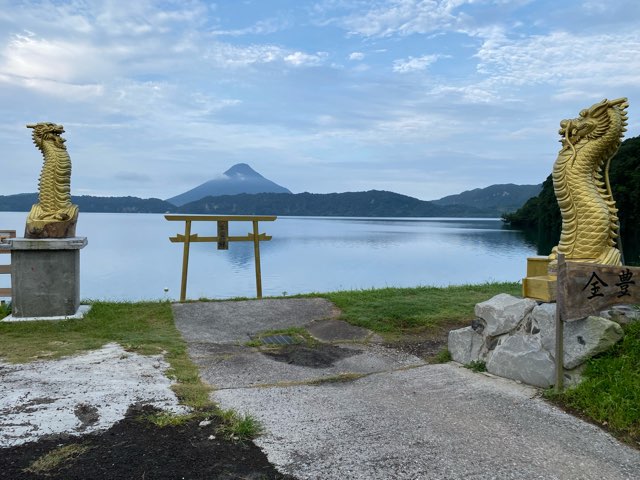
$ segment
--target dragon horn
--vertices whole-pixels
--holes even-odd
[[[617,105],[621,105],[626,103],[628,99],[626,97],[623,97],[609,101],[609,104],[612,106]]]
[[[28,124],[27,123],[26,128],[36,128],[36,124]]]

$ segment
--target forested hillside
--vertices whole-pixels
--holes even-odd
[[[540,193],[541,189],[541,185],[496,184],[488,187],[465,191],[459,194],[447,196],[432,202],[438,205],[461,205],[470,206],[485,211],[494,211],[498,214],[513,212],[520,208],[530,198]]]
[[[351,192],[324,194],[301,193],[297,194],[276,193],[246,194],[209,197],[179,207],[177,211],[184,213],[213,214],[283,215],[288,216],[331,216],[382,217],[451,217],[470,216],[475,217],[484,216],[488,213],[466,206],[441,206],[430,202],[391,192],[371,190],[366,192]]]
[[[176,208],[172,204],[156,198],[144,199],[130,196],[124,197],[104,197],[88,196],[72,196],[72,203],[77,204],[81,212],[101,212],[124,213],[164,213],[173,211]],[[0,196],[0,211],[5,211],[28,212],[34,204],[38,202],[38,193],[25,193],[14,195],[4,196]]]
[[[72,202],[78,205],[81,212],[152,213],[226,214],[300,216],[413,217],[471,217],[498,216],[497,211],[490,209],[484,210],[462,205],[453,205],[441,206],[430,202],[391,192],[373,190],[366,192],[352,192],[324,194],[300,193],[302,194],[277,193],[247,194],[212,196],[178,207],[157,198],[145,199],[134,197],[110,197],[72,196]],[[19,211],[28,212],[33,204],[37,202],[37,193],[0,196],[0,211]]]
[[[614,197],[619,213],[623,247],[626,263],[639,264],[640,256],[640,136],[624,140],[611,162],[610,171],[610,181]],[[550,174],[543,184],[541,193],[527,201],[524,206],[514,213],[503,215],[503,220],[513,226],[533,231],[536,235],[540,254],[548,254],[552,246],[557,244],[561,229],[561,217],[553,189],[552,180]]]

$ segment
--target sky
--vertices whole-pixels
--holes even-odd
[[[235,163],[248,163],[259,173],[296,193],[387,190],[427,200],[499,183],[534,184],[542,182],[551,170],[559,148],[558,122],[605,98],[629,97],[629,138],[640,134],[640,3],[636,0],[344,0],[8,1],[0,0],[0,195],[36,191],[42,159],[25,124],[49,120],[63,125],[73,168],[71,184],[73,195],[172,197],[220,175]]]

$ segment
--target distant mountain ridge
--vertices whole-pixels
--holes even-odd
[[[392,192],[372,190],[364,192],[351,192],[324,194],[301,193],[297,194],[268,193],[207,197],[180,207],[176,210],[181,213],[213,214],[307,216],[381,217],[459,217],[464,216],[477,217],[486,216],[486,212],[471,207],[455,205],[443,206]]]
[[[209,197],[178,207],[159,199],[143,199],[135,197],[110,197],[72,196],[73,203],[78,205],[81,212],[214,214],[221,215],[233,214],[252,215],[376,217],[478,217],[491,215],[476,208],[458,205],[440,206],[430,202],[391,192],[371,190],[366,192],[353,192],[322,194],[302,193],[298,194],[282,193],[240,194]],[[34,193],[0,196],[0,211],[19,211],[28,212],[32,204],[36,203],[38,195]]]
[[[142,199],[142,198],[129,196],[121,197],[100,197],[83,195],[83,196],[71,196],[72,203],[78,205],[80,212],[126,213],[164,213],[173,211],[175,206],[167,202],[157,198]],[[38,199],[38,193],[24,193],[5,196],[0,196],[0,211],[28,212],[33,204],[37,203]]]
[[[527,200],[538,195],[542,189],[542,184],[532,185],[497,184],[484,188],[478,188],[471,190],[465,191],[459,194],[446,196],[433,202],[438,205],[464,205],[484,210],[494,210],[497,215],[507,212],[512,212],[522,207]]]
[[[233,166],[223,173],[221,177],[210,180],[194,188],[183,193],[167,199],[166,201],[178,207],[191,202],[197,201],[205,197],[227,195],[269,193],[292,193],[288,189],[279,185],[272,181],[267,179],[254,170],[248,164],[240,163]]]
[[[541,185],[525,185],[503,184],[470,190],[433,201],[426,201],[392,192],[373,190],[362,192],[352,192],[321,194],[306,193],[295,194],[263,177],[248,165],[241,163],[233,166],[224,173],[223,178],[213,179],[193,189],[164,201],[156,198],[72,196],[72,201],[80,207],[80,212],[152,213],[246,214],[297,216],[418,217],[497,217],[517,210],[530,198],[535,197],[541,191]],[[37,200],[37,193],[0,196],[0,211],[28,211]]]

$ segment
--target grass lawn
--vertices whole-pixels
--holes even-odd
[[[585,380],[579,385],[560,394],[551,391],[546,392],[546,397],[573,412],[605,427],[618,437],[639,448],[640,444],[640,321],[624,326],[625,338],[606,352],[592,359],[588,363],[584,373]]]
[[[333,292],[315,295],[331,300],[342,312],[342,319],[359,326],[390,336],[412,334],[446,325],[451,325],[463,322],[470,322],[473,318],[475,304],[487,300],[500,293],[507,293],[517,296],[521,295],[521,285],[517,283],[486,283],[484,284],[441,287],[392,288]]]

